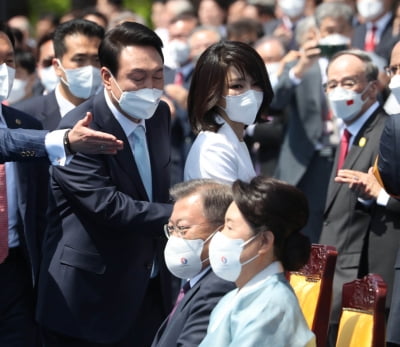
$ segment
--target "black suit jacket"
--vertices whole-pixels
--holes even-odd
[[[329,184],[324,216],[324,225],[319,243],[336,246],[338,255],[334,280],[334,297],[332,309],[333,313],[332,318],[334,322],[339,319],[342,285],[346,282],[352,281],[358,276],[364,275],[368,272],[375,272],[380,274],[388,285],[388,298],[390,298],[393,279],[393,270],[400,234],[399,214],[400,202],[394,199],[390,199],[386,207],[377,205],[376,202],[366,205],[360,202],[356,193],[349,189],[348,185],[334,182],[334,178],[337,173],[337,153]],[[374,163],[378,153],[379,141],[387,116],[388,115],[379,107],[372,115],[356,136],[344,163],[343,168],[367,172]]]
[[[113,343],[125,337],[135,321],[141,319],[141,305],[147,289],[154,257],[160,253],[164,246],[163,224],[167,222],[173,208],[168,202],[170,147],[169,131],[170,121],[169,110],[165,103],[161,102],[153,117],[146,121],[146,133],[152,170],[153,202],[149,202],[124,131],[108,107],[103,92],[82,103],[63,118],[60,127],[73,125],[89,111],[93,113],[92,128],[113,134],[124,141],[125,147],[115,155],[90,155],[76,154],[68,167],[52,167],[49,215],[49,225],[46,231],[42,269],[39,284],[39,293],[37,315],[39,322],[48,328],[70,336],[101,343]],[[166,316],[171,306],[171,296],[168,285],[169,274],[159,256],[160,273],[164,290],[163,304]]]
[[[59,110],[59,106],[56,99],[55,91],[45,95],[36,96],[31,98],[15,104],[14,107],[26,113],[31,115],[37,119],[42,123],[44,129],[53,130],[57,128],[59,123],[61,119],[61,115]]]
[[[210,269],[201,280],[194,285],[185,295],[181,302],[177,306],[176,310],[170,320],[166,319],[160,327],[152,343],[152,347],[164,347],[181,346],[183,347],[198,346],[206,334],[211,312],[221,298],[229,291],[235,288],[234,283],[223,280],[217,277]]]

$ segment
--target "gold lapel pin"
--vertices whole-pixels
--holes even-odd
[[[15,122],[17,125],[21,125],[22,124],[21,120],[17,118],[16,120],[15,118]]]
[[[367,139],[365,137],[361,137],[358,144],[360,148],[361,147],[364,147],[366,145]]]

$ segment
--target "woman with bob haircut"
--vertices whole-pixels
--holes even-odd
[[[263,114],[265,114],[273,96],[273,92],[264,63],[258,53],[251,46],[240,42],[226,41],[214,44],[204,51],[197,63],[193,75],[188,97],[188,113],[192,128],[197,136],[190,150],[185,164],[184,175],[184,180],[203,178],[212,178],[227,183],[231,183],[237,179],[248,181],[256,175],[249,152],[243,139],[245,126],[252,124]]]
[[[315,346],[315,336],[309,329],[302,313],[295,294],[285,276],[284,271],[294,271],[300,269],[308,260],[311,248],[309,238],[300,233],[308,218],[308,203],[304,194],[297,188],[284,182],[269,178],[257,176],[248,183],[238,180],[233,183],[233,201],[226,212],[224,224],[211,240],[209,247],[209,256],[212,269],[217,276],[236,283],[237,288],[224,296],[212,312],[206,336],[200,345],[201,347],[210,346],[288,346],[292,347]]]

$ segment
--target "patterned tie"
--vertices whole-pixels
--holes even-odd
[[[0,264],[5,260],[8,255],[8,216],[7,195],[5,169],[5,164],[0,164]]]
[[[366,37],[364,50],[368,52],[373,52],[375,51],[376,43],[376,34],[377,28],[374,24],[368,31]]]
[[[150,162],[145,133],[144,126],[140,125],[136,127],[133,133],[134,147],[134,153],[135,161],[137,166],[143,183],[150,201],[152,201],[152,180],[151,167]]]
[[[168,320],[170,320],[175,312],[179,304],[182,300],[187,291],[190,289],[190,281],[187,281],[181,288],[175,303],[173,308],[169,316]]]
[[[338,164],[337,169],[339,170],[341,169],[343,165],[348,152],[350,139],[351,137],[351,133],[346,129],[345,128],[341,138],[340,145],[340,150],[338,160]]]

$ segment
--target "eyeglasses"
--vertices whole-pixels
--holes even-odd
[[[347,77],[349,78],[345,78],[342,80],[341,81],[331,80],[324,84],[324,89],[326,90],[330,90],[334,89],[338,86],[340,85],[341,86],[345,89],[351,89],[359,83],[360,81],[358,78],[354,77]]]
[[[190,229],[195,226],[199,226],[203,225],[210,224],[210,222],[206,222],[204,223],[195,224],[189,225],[179,225],[165,224],[163,228],[164,228],[164,232],[167,238],[169,239],[171,235],[175,232],[179,237],[183,237],[189,229]]]
[[[384,68],[387,75],[390,76],[394,76],[398,71],[400,67],[400,64],[398,64],[394,65],[388,66]]]

